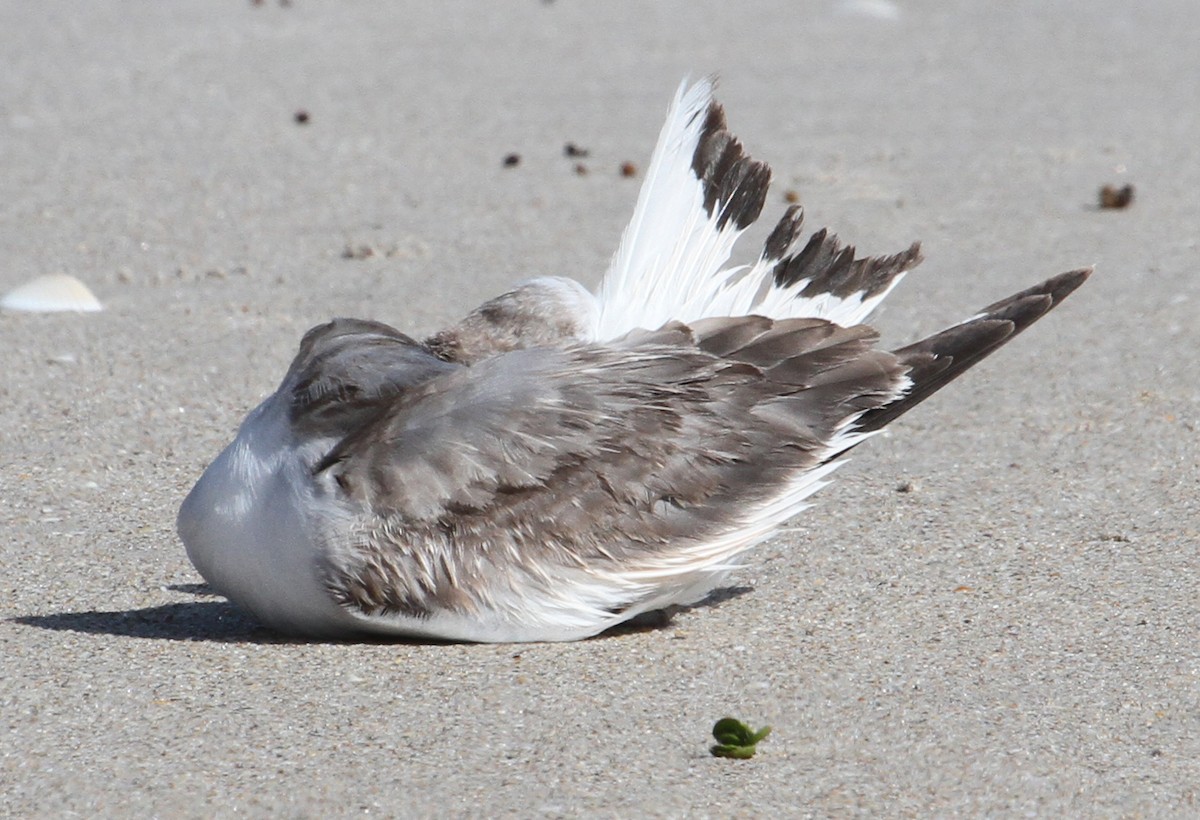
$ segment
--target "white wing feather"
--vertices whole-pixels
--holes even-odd
[[[598,340],[614,339],[635,328],[655,329],[672,320],[702,318],[680,315],[680,306],[694,301],[701,303],[714,292],[714,278],[727,260],[741,231],[732,221],[719,229],[717,216],[707,214],[704,205],[704,188],[691,167],[704,125],[706,113],[712,101],[713,82],[707,78],[687,89],[687,81],[681,84],[670,107],[630,221],[599,289],[600,312],[596,334]]]
[[[706,318],[758,314],[774,319],[820,318],[848,327],[862,322],[920,259],[918,247],[913,246],[886,276],[860,278],[861,288],[831,281],[813,282],[829,269],[818,266],[809,276],[787,284],[776,280],[776,269],[799,255],[801,216],[798,210],[787,212],[754,265],[726,267],[736,240],[759,213],[745,201],[765,199],[770,170],[763,166],[761,176],[738,175],[754,162],[746,156],[739,168],[732,162],[708,171],[706,180],[698,176],[697,167],[714,160],[701,142],[710,137],[719,150],[731,142],[735,146],[720,158],[743,157],[740,145],[724,126],[723,114],[712,98],[713,81],[705,78],[688,88],[686,79],[677,90],[658,140],[632,217],[598,291],[593,340],[611,340],[637,328],[654,330],[673,319],[687,323]],[[841,248],[835,237],[822,234],[826,262]],[[721,213],[733,198],[744,211],[737,220]],[[714,128],[710,115],[715,111],[719,122]]]

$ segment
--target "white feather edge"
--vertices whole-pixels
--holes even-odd
[[[704,298],[685,305],[679,313],[701,317],[737,316],[755,314],[773,319],[802,318],[823,319],[845,327],[861,324],[908,273],[903,272],[894,277],[883,290],[867,298],[862,290],[843,298],[830,293],[822,293],[810,298],[799,295],[812,280],[803,279],[787,287],[776,287],[772,281],[778,258],[761,257],[752,267],[727,271],[723,282]]]

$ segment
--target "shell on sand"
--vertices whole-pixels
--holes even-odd
[[[842,0],[835,7],[835,11],[840,14],[872,18],[889,21],[897,21],[901,15],[901,8],[891,0]]]
[[[12,310],[31,312],[51,312],[70,311],[91,312],[103,310],[103,306],[85,284],[76,278],[65,274],[52,274],[35,278],[11,290],[0,301],[0,307]]]

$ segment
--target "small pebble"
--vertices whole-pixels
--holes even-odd
[[[1132,203],[1134,196],[1134,189],[1132,185],[1127,184],[1119,188],[1111,185],[1103,186],[1099,193],[1099,204],[1101,209],[1124,209]]]

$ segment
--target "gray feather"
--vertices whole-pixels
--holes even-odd
[[[763,326],[759,318],[710,320],[694,342],[682,341],[679,325],[612,346],[579,345],[564,349],[538,348],[510,352],[416,385],[390,401],[385,413],[351,430],[322,462],[351,504],[370,511],[362,526],[372,534],[344,564],[330,569],[329,585],[337,600],[368,612],[419,612],[441,607],[481,607],[497,577],[562,567],[637,569],[638,563],[713,537],[736,522],[738,509],[768,500],[798,473],[820,464],[824,446],[849,416],[888,401],[906,370],[890,353],[869,350],[870,333],[806,320],[779,321],[782,332],[762,334],[770,351],[752,342],[723,358],[704,351],[705,338],[730,338],[734,330],[717,324]],[[781,336],[799,344],[784,354],[769,344]],[[791,334],[790,324],[824,333]]]

